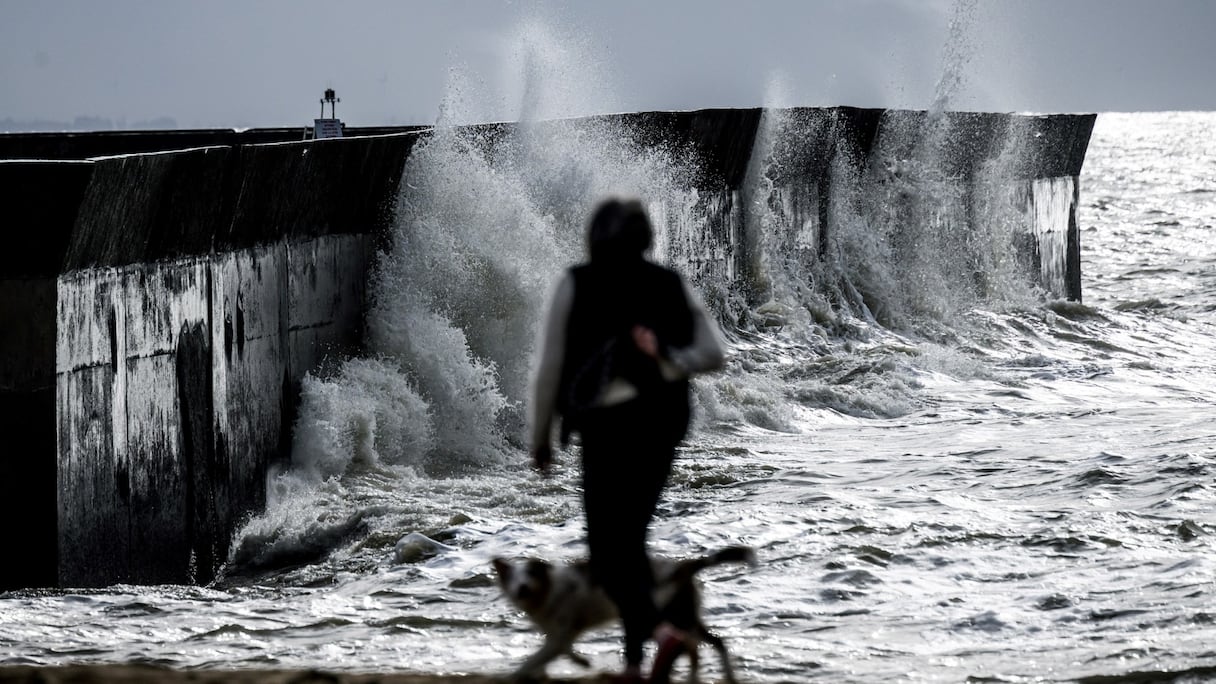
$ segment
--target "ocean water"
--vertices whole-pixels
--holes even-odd
[[[971,225],[965,251],[937,240],[939,208],[956,199],[948,183],[933,182],[931,150],[914,187],[880,186],[919,198],[904,212],[862,178],[827,259],[805,260],[759,159],[749,173],[747,199],[772,210],[758,212],[768,301],[742,303],[724,276],[705,275],[698,286],[722,313],[732,352],[728,368],[695,383],[697,420],[651,534],[655,551],[680,556],[743,542],[757,549],[757,568],[723,567],[705,574],[706,619],[726,640],[746,681],[1202,681],[1216,676],[1216,435],[1216,113],[1100,114],[1080,180],[1084,304],[1054,300],[1017,269],[1006,218],[995,208]],[[674,150],[641,147],[619,130],[524,127],[497,144],[444,130],[415,150],[405,170],[394,240],[373,279],[367,355],[333,364],[306,380],[291,464],[268,479],[268,508],[239,531],[221,581],[209,587],[168,586],[17,592],[0,595],[0,664],[155,663],[181,668],[302,667],[355,671],[506,673],[539,645],[539,638],[497,593],[489,563],[497,555],[568,559],[584,554],[576,453],[564,453],[552,478],[531,472],[521,439],[534,334],[550,285],[561,269],[581,258],[581,229],[593,198],[616,193],[646,197],[660,227],[658,258],[685,265],[705,201],[690,186],[693,163]],[[580,644],[598,671],[619,664],[619,634],[603,629]],[[550,674],[579,675],[579,667],[561,660]],[[709,678],[721,672],[710,656],[702,664]]]

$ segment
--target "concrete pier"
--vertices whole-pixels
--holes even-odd
[[[360,139],[206,148],[76,161],[0,161],[5,204],[14,209],[14,242],[0,273],[1,328],[0,417],[7,443],[0,464],[0,519],[28,562],[0,568],[0,587],[209,581],[225,558],[231,535],[243,517],[262,506],[267,467],[286,456],[299,380],[327,354],[355,353],[361,345],[367,268],[388,220],[404,161],[418,136],[404,133]]]
[[[404,163],[425,130],[349,130],[343,139],[292,142],[296,129],[247,131],[0,136],[0,200],[8,213],[7,250],[0,251],[0,428],[5,436],[0,463],[0,525],[25,562],[0,566],[0,588],[209,581],[215,576],[240,521],[264,504],[265,473],[288,455],[299,381],[327,355],[359,352],[362,340],[367,273],[392,221]],[[864,176],[882,184],[882,173],[930,156],[934,171],[959,187],[966,217],[984,179],[1000,178],[1025,221],[1029,259],[1043,285],[1060,296],[1081,298],[1076,183],[1094,116],[1023,116],[829,108],[768,111],[758,109],[635,113],[581,120],[618,124],[639,140],[691,151],[697,161],[701,219],[672,232],[671,254],[693,278],[715,276],[757,300],[766,287],[756,245],[754,174],[767,173],[770,205],[780,206],[797,230],[783,237],[799,258],[820,259],[829,245],[837,186]],[[482,126],[488,144],[513,130],[514,123]]]

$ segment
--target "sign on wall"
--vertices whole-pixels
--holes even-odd
[[[331,138],[339,138],[343,137],[343,125],[341,121],[335,118],[319,118],[314,120],[314,139]]]

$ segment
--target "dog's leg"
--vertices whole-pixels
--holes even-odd
[[[699,684],[699,644],[690,644],[687,649],[689,661],[689,676],[688,680],[690,684]]]
[[[705,629],[701,630],[703,640],[711,645],[718,653],[720,657],[725,680],[729,684],[736,684],[736,679],[734,674],[730,657],[724,642],[721,638]]]
[[[522,681],[543,676],[546,665],[561,655],[570,652],[573,644],[567,639],[547,635],[540,649],[527,659],[512,675],[512,681]]]
[[[584,668],[590,668],[591,666],[589,659],[574,651],[571,647],[565,654],[574,662]]]

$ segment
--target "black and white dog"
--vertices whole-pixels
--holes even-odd
[[[526,614],[545,636],[544,644],[515,671],[513,679],[521,679],[542,676],[546,665],[563,654],[584,667],[591,664],[571,649],[575,641],[585,631],[612,622],[618,618],[615,606],[602,589],[591,581],[590,568],[586,561],[558,564],[536,559],[510,560],[497,558],[492,562],[503,592],[514,606]],[[695,575],[701,570],[721,564],[735,562],[754,564],[754,552],[748,547],[732,546],[703,557],[677,561],[656,558],[652,560],[655,582],[655,601],[663,618],[687,635],[689,641],[690,681],[697,682],[699,662],[695,643],[708,642],[719,653],[726,682],[735,682],[729,655],[722,639],[709,631],[702,621],[700,591]]]

